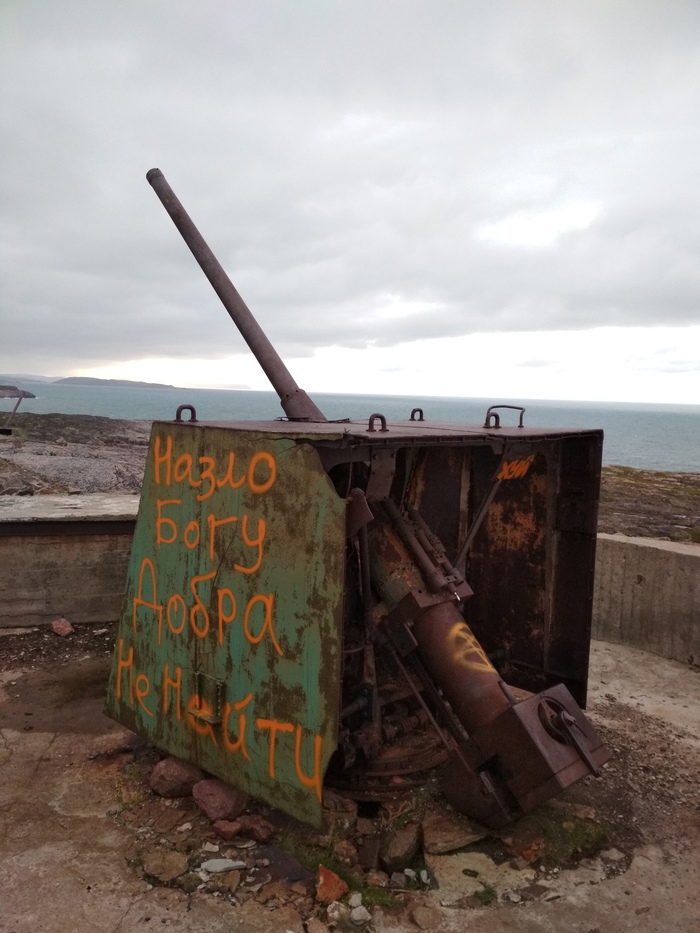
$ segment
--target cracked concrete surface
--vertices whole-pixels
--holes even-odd
[[[157,928],[177,933],[198,930],[216,933],[238,930],[272,932],[269,911],[254,902],[239,909],[214,897],[186,896],[182,891],[153,887],[138,878],[125,862],[125,854],[133,842],[133,832],[116,825],[108,815],[119,794],[118,767],[95,756],[124,744],[126,734],[122,728],[101,716],[101,735],[0,730],[0,852],[0,932],[5,933],[76,933],[100,931],[118,933]],[[278,918],[281,930],[303,931],[298,916],[283,910]],[[12,673],[1,676],[5,687],[19,675]]]
[[[0,932],[5,933],[78,933],[100,931],[124,933],[147,930],[267,933],[304,932],[300,916],[289,906],[272,912],[253,900],[237,907],[222,898],[165,887],[152,887],[130,868],[125,857],[134,843],[134,830],[117,824],[109,815],[135,787],[123,781],[123,760],[109,752],[122,748],[129,734],[101,714],[95,696],[73,697],[64,710],[23,710],[28,726],[16,714],[6,715],[11,699],[21,694],[23,672],[0,673]],[[381,933],[401,933],[418,928],[412,918],[416,905],[429,909],[434,928],[449,933],[471,927],[482,933],[628,933],[693,933],[700,928],[700,817],[697,783],[700,728],[700,672],[628,648],[599,644],[592,646],[591,715],[599,725],[615,724],[617,740],[632,758],[618,758],[617,774],[593,783],[585,793],[613,797],[646,767],[645,725],[654,727],[646,741],[656,741],[657,731],[668,735],[673,768],[682,767],[688,775],[680,805],[665,795],[659,798],[669,809],[660,813],[646,783],[634,788],[634,812],[641,820],[631,845],[632,862],[627,872],[603,881],[595,863],[561,873],[553,887],[554,899],[512,903],[503,898],[489,908],[458,909],[448,906],[447,889],[426,892],[396,910],[374,909],[371,929]]]

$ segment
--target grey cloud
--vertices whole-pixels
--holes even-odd
[[[532,359],[526,360],[519,361],[519,367],[546,368],[552,365],[552,360],[544,359]]]
[[[80,365],[154,355],[215,357],[242,347],[240,339],[143,177],[147,169],[159,164],[237,286],[284,355],[307,355],[322,345],[387,346],[419,338],[475,332],[693,323],[700,320],[698,142],[691,130],[700,111],[699,10],[695,2],[592,4],[578,10],[548,0],[482,5],[458,3],[176,3],[154,0],[116,4],[26,0],[1,12],[4,164],[0,185],[1,351],[5,368],[32,369],[47,359]],[[591,201],[599,212],[589,228],[561,234],[549,248],[531,249],[480,240],[477,231],[519,212],[536,214],[573,201]],[[384,314],[391,295],[406,305],[405,314]]]
[[[696,360],[689,360],[685,361],[675,361],[659,367],[657,368],[664,372],[674,373],[695,372],[700,372],[700,363]]]

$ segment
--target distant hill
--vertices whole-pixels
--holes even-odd
[[[56,381],[56,377],[48,377],[40,375],[28,374],[10,374],[2,373],[0,376],[0,381],[4,383],[14,383],[18,382],[33,383],[51,383]]]
[[[67,377],[55,380],[56,384],[80,385],[91,386],[148,388],[175,389],[173,385],[136,381],[117,379],[104,379],[92,377]]]

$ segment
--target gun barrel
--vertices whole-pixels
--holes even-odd
[[[235,324],[264,371],[278,395],[284,412],[292,421],[327,422],[325,416],[305,392],[299,387],[284,363],[211,250],[159,169],[155,168],[149,171],[146,177]]]

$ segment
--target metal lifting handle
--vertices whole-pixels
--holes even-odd
[[[316,422],[327,422],[325,416],[303,390],[299,388],[286,366],[256,320],[160,171],[155,167],[147,173],[147,178],[177,228],[271,383],[278,395],[285,414],[292,420]]]
[[[518,427],[523,429],[523,417],[526,409],[524,407],[505,404],[498,404],[488,408],[483,428],[495,427],[497,430],[501,427],[500,422],[500,418],[495,409],[508,409],[515,410],[520,412]]]

